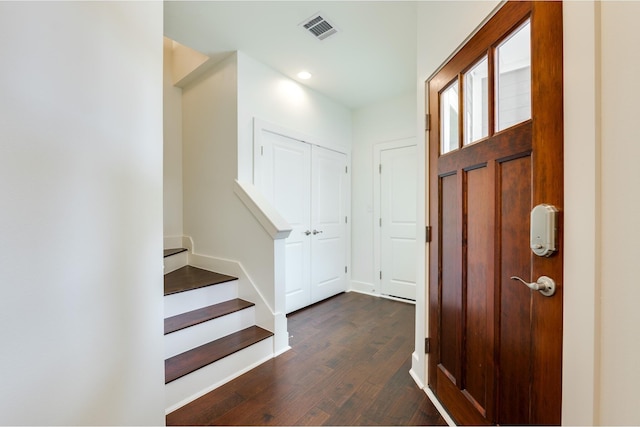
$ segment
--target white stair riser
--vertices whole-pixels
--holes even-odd
[[[188,263],[188,253],[189,252],[185,251],[178,254],[175,254],[164,258],[164,274],[167,274],[178,269],[187,265]]]
[[[167,414],[241,375],[273,357],[273,338],[270,337],[189,374],[165,385],[165,406]]]
[[[166,318],[204,307],[233,299],[238,297],[237,280],[232,281],[169,295],[164,297],[164,317]]]
[[[253,306],[245,309],[196,325],[165,335],[165,359],[172,357],[191,349],[231,334],[254,325],[255,323],[255,311]]]

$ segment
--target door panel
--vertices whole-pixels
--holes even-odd
[[[415,300],[416,290],[416,200],[415,196],[416,186],[416,169],[415,156],[417,151],[416,145],[382,150],[380,154],[381,173],[380,184],[380,214],[381,218],[380,249],[380,260],[381,276],[380,290],[382,294]]]
[[[500,376],[498,386],[500,398],[498,410],[502,423],[513,424],[529,419],[530,401],[530,387],[522,387],[523,383],[528,385],[531,374],[531,344],[532,340],[530,323],[532,291],[521,283],[510,279],[511,276],[518,276],[527,281],[531,281],[531,252],[528,246],[521,243],[529,241],[529,216],[531,208],[531,157],[527,156],[500,163],[500,186],[502,190],[500,205],[501,266],[500,273],[500,324],[510,326],[500,328],[499,351]]]
[[[537,257],[529,248],[530,211],[536,204],[549,203],[562,210],[562,4],[554,2],[507,2],[428,83],[429,109],[432,117],[429,134],[429,213],[434,237],[429,247],[429,333],[431,337],[431,352],[429,356],[429,385],[458,424],[556,424],[560,423],[562,347],[562,230],[558,231],[559,251],[549,257]],[[531,62],[514,61],[501,71],[515,74],[531,72],[530,84],[516,85],[524,96],[506,97],[504,84],[498,97],[495,80],[497,47],[523,27],[529,24]],[[488,136],[464,145],[468,116],[484,118],[483,111],[464,112],[469,104],[479,108],[483,101],[465,103],[464,89],[459,83],[481,58],[488,58],[486,89]],[[542,275],[553,277],[558,287],[554,296],[546,297],[510,277],[516,276],[533,283]],[[520,115],[508,124],[498,123],[497,110],[504,116],[508,110],[498,108],[508,99],[515,104],[528,103],[532,116]],[[444,118],[442,104],[458,106],[456,123],[448,113]],[[474,85],[486,88],[480,72]],[[519,45],[515,56],[529,52]],[[451,99],[451,93],[458,93],[458,103]]]
[[[347,163],[345,154],[314,146],[312,160],[312,227],[314,234],[312,234],[312,256],[311,301],[316,302],[346,290],[346,275],[345,268],[347,264],[346,251],[346,214],[347,176],[345,168]]]
[[[311,299],[310,284],[310,264],[311,238],[306,235],[306,231],[311,229],[311,178],[309,172],[309,165],[311,161],[311,147],[294,139],[263,130],[262,134],[261,179],[259,186],[265,196],[288,222],[293,229],[285,242],[286,264],[285,275],[286,311],[290,312],[309,305]]]
[[[469,400],[484,413],[486,411],[492,380],[492,370],[491,355],[487,353],[486,343],[492,341],[491,328],[493,323],[490,317],[493,307],[492,300],[493,296],[492,287],[488,284],[493,283],[493,271],[485,266],[492,262],[494,230],[494,211],[492,206],[485,202],[487,198],[491,199],[493,194],[488,192],[495,174],[493,166],[484,165],[465,172],[465,189],[466,199],[465,216],[467,245],[466,250],[466,278],[465,329],[465,349],[463,360],[464,383],[462,389],[467,392]]]
[[[461,319],[462,287],[460,266],[462,253],[461,246],[462,238],[460,224],[461,202],[458,189],[459,185],[457,173],[440,178],[441,218],[441,245],[442,249],[441,264],[442,275],[441,284],[441,317],[440,322],[441,334],[440,363],[441,367],[455,385],[459,380],[461,371],[461,365],[459,356],[461,352]]]

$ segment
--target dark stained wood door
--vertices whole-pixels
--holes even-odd
[[[429,333],[431,340],[429,359],[429,386],[458,424],[559,424],[561,420],[562,302],[563,115],[562,90],[562,4],[555,2],[507,2],[428,83],[430,121],[429,142],[429,215],[433,238],[429,248]],[[524,87],[530,89],[530,115],[510,125],[501,106],[510,102],[504,94],[509,90],[495,77],[503,64],[497,50],[527,24],[529,33],[530,80]],[[540,257],[532,253],[529,245],[530,211],[540,203],[552,204],[559,209],[558,251],[548,257]],[[554,296],[547,297],[509,278],[516,275],[531,283],[545,275],[555,280],[558,288]],[[474,68],[486,58],[486,79]],[[465,83],[472,72],[477,76],[475,89]],[[470,111],[484,101],[486,113]],[[515,56],[523,47],[513,42]],[[469,102],[473,90],[479,102]]]

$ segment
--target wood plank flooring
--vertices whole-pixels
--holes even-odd
[[[414,345],[414,305],[351,292],[340,295],[289,315],[288,324],[292,349],[168,415],[166,419],[168,425],[446,425],[423,391],[418,388],[409,374],[411,355]]]

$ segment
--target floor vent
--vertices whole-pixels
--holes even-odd
[[[300,25],[318,40],[323,40],[334,34],[338,31],[336,27],[330,23],[320,13],[316,13],[311,17],[306,20],[302,23]]]

